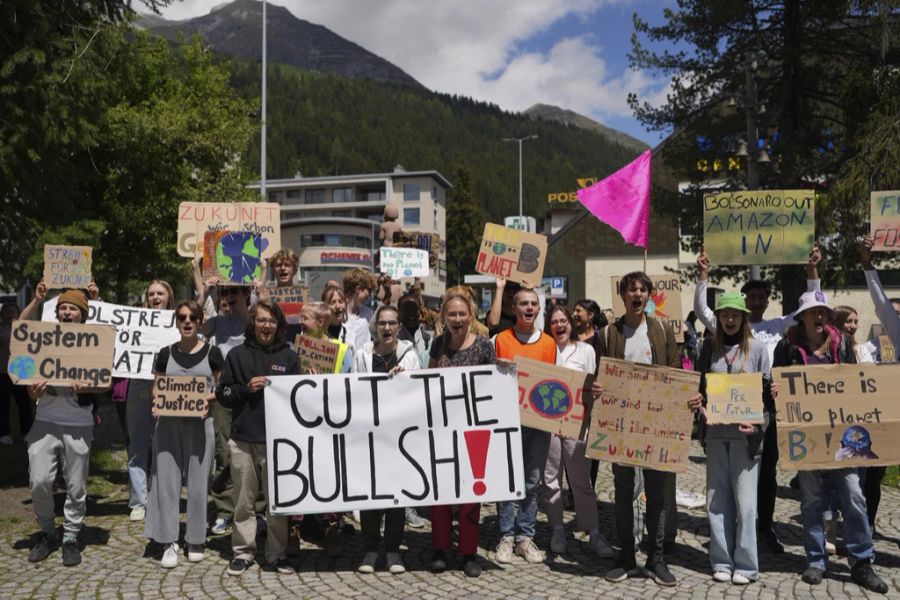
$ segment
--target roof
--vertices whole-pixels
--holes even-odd
[[[327,185],[354,182],[379,181],[387,179],[400,179],[422,177],[430,177],[441,183],[445,188],[452,188],[452,183],[437,170],[424,170],[420,171],[395,171],[384,173],[357,174],[319,177],[298,177],[282,179],[266,179],[266,188],[277,187],[287,187],[298,184],[314,184]],[[261,181],[253,181],[247,187],[259,189]]]

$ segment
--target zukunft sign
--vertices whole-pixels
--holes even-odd
[[[271,510],[278,514],[305,514],[400,507],[514,500],[525,494],[516,374],[499,372],[495,365],[405,372],[390,378],[383,374],[363,374],[273,377],[265,392],[268,471]]]

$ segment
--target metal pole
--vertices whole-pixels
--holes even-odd
[[[262,70],[261,109],[261,163],[260,167],[261,177],[261,183],[260,187],[263,200],[267,200],[266,181],[266,144],[267,96],[266,92],[267,74],[267,20],[266,13],[267,1],[263,0],[262,5]]]
[[[518,139],[519,161],[519,226],[522,227],[523,223],[523,163],[522,165],[523,157],[523,143],[526,138]]]
[[[753,58],[749,57],[746,71],[746,109],[748,154],[747,159],[748,190],[755,190],[759,188],[759,176],[756,162],[758,155],[758,129],[756,120],[757,114],[757,87],[752,67]],[[761,280],[761,269],[759,265],[751,265],[750,270],[750,280]]]

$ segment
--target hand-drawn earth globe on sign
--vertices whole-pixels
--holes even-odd
[[[559,380],[544,380],[534,386],[529,395],[529,402],[533,410],[541,416],[546,418],[557,419],[564,417],[572,410],[572,395],[568,387]]]
[[[505,244],[498,242],[493,245],[492,251],[493,249],[494,254],[499,255],[501,255],[505,253],[507,248]]]
[[[36,369],[35,361],[30,356],[16,356],[9,362],[8,367],[9,371],[19,379],[30,379],[35,375]]]
[[[262,254],[268,245],[268,241],[256,234],[245,232],[229,232],[221,237],[216,249],[217,257],[217,264],[220,268],[220,275],[233,283],[240,283],[249,284],[259,277]]]
[[[411,268],[406,268],[403,273],[404,273],[404,275],[408,277],[412,276],[413,273]]]

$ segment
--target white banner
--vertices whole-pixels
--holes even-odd
[[[516,373],[501,374],[494,365],[404,372],[391,378],[379,373],[315,376],[275,376],[265,391],[270,510],[278,514],[306,514],[401,507],[517,500],[525,494]]]
[[[159,350],[178,341],[180,337],[175,324],[174,310],[158,310],[125,306],[91,300],[87,324],[101,324],[112,325],[116,327],[115,356],[113,367],[113,377],[150,380],[154,378],[154,364]],[[44,302],[42,320],[46,322],[56,322],[55,312],[57,297]]]

